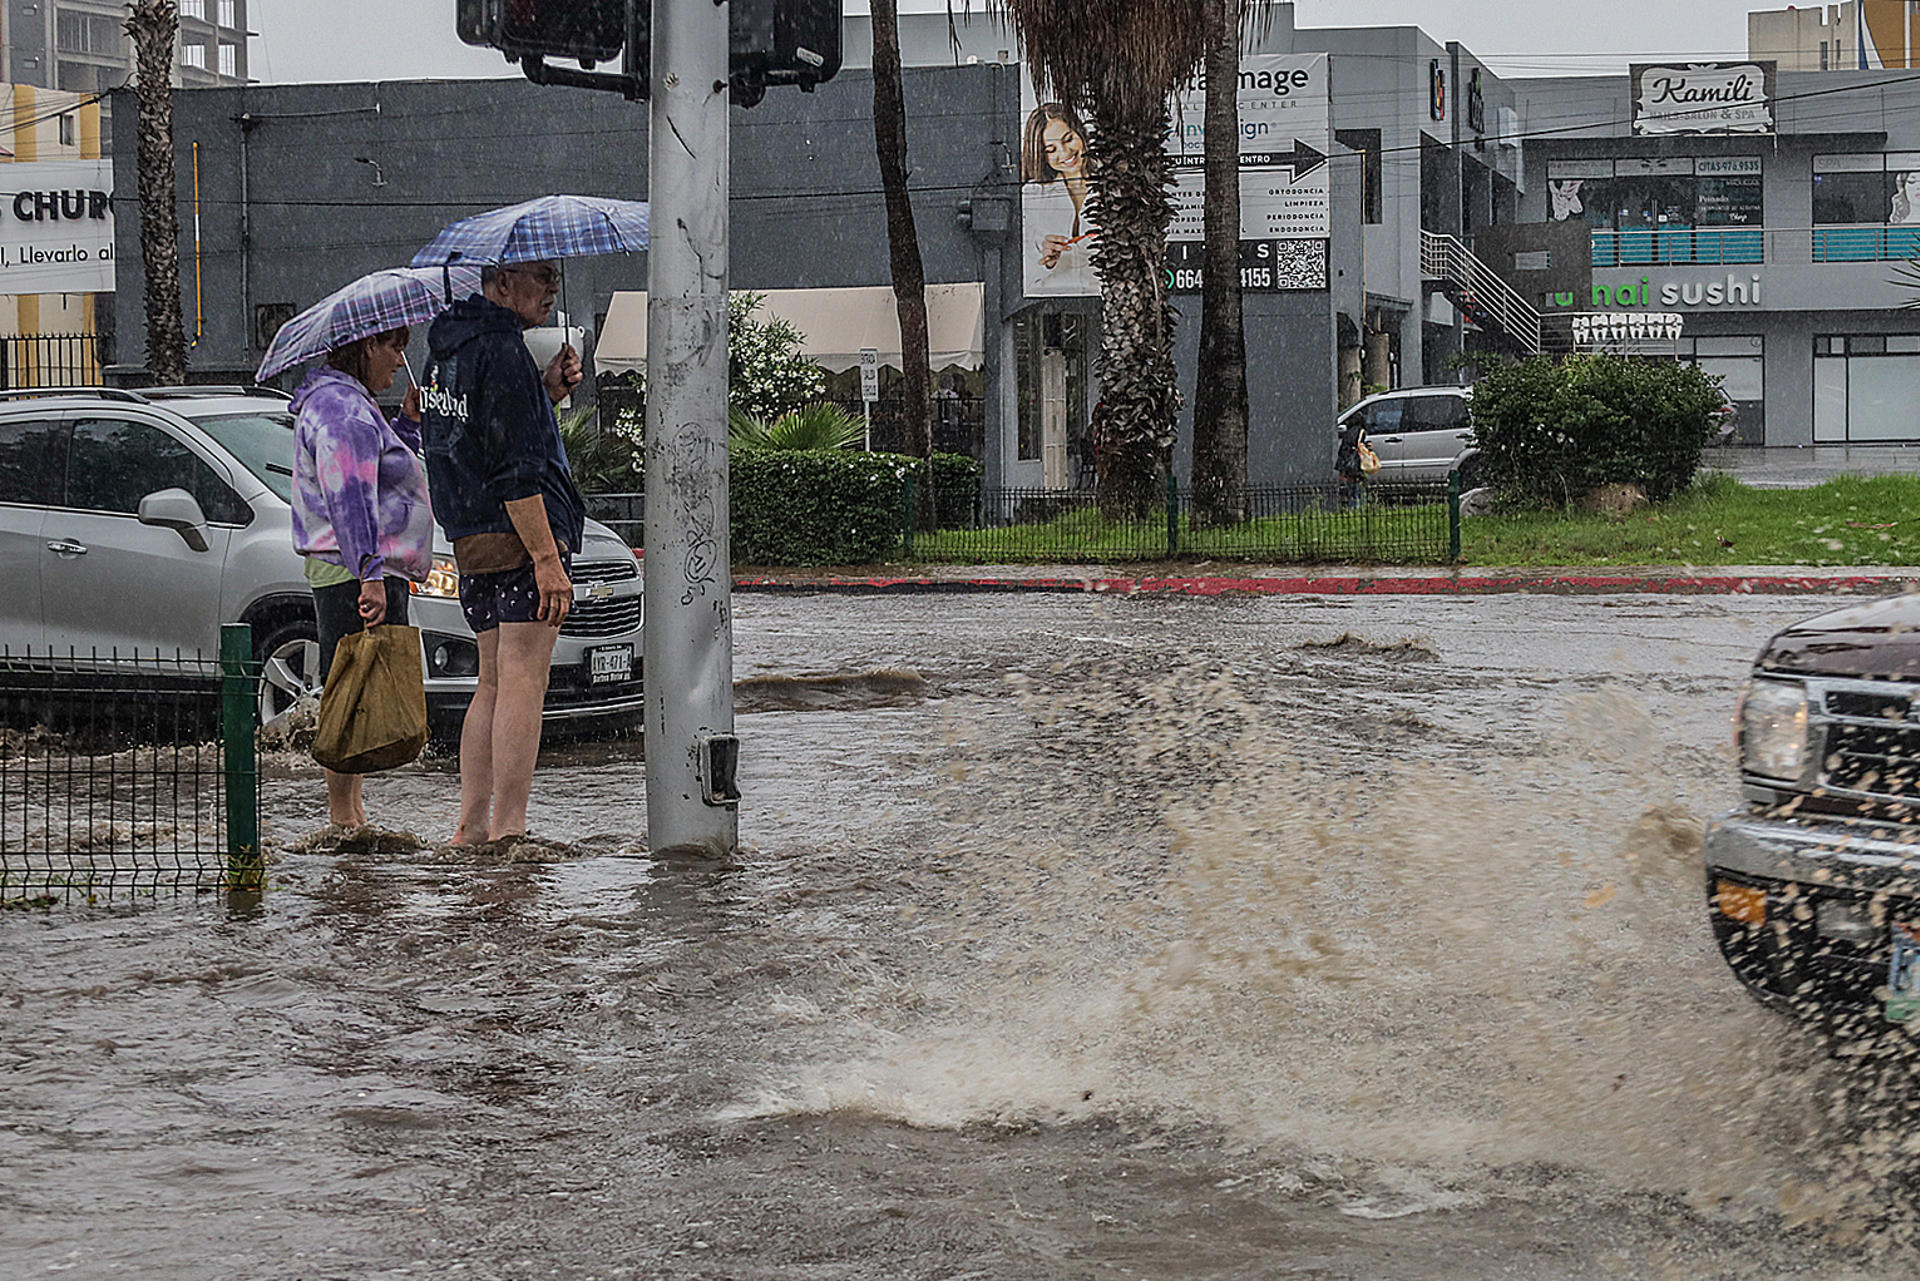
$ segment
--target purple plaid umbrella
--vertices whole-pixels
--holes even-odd
[[[649,239],[649,206],[646,202],[557,194],[465,218],[448,225],[411,262],[415,268],[457,263],[502,264],[646,250]]]
[[[448,305],[450,288],[464,296],[480,289],[478,266],[441,269],[396,268],[377,271],[352,282],[286,322],[277,333],[255,377],[262,382],[295,365],[361,338],[403,326],[415,326],[437,317]]]

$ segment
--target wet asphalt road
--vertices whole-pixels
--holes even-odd
[[[746,850],[730,865],[648,859],[636,746],[576,744],[546,754],[531,821],[542,845],[478,857],[442,847],[458,786],[448,762],[427,762],[369,784],[369,812],[390,834],[371,847],[310,840],[323,811],[317,774],[287,757],[268,788],[275,884],[256,911],[193,900],[0,916],[0,1276],[203,1278],[537,1277],[870,1278],[1892,1277],[1913,1273],[1908,1083],[1846,1072],[1738,990],[1711,948],[1698,869],[1700,825],[1734,800],[1729,720],[1738,681],[1767,633],[1818,606],[1784,598],[1100,599],[1050,597],[738,598]]]

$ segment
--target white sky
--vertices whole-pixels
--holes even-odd
[[[1591,74],[1624,70],[1626,63],[1650,56],[1745,57],[1748,10],[1786,7],[1786,0],[1615,0],[1585,4],[1535,0],[1299,0],[1295,7],[1298,26],[1419,25],[1438,41],[1458,40],[1506,75]],[[249,19],[259,37],[252,42],[250,72],[257,80],[278,82],[470,77],[516,74],[495,51],[462,46],[454,34],[454,0],[250,0]],[[944,11],[944,0],[900,0],[902,11]],[[866,12],[866,0],[846,0],[848,12]]]

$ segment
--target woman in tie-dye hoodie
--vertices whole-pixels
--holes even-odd
[[[306,558],[308,580],[313,590],[320,643],[319,670],[324,678],[341,637],[383,623],[406,624],[410,583],[426,581],[430,567],[433,524],[422,460],[417,389],[409,391],[401,413],[390,421],[379,410],[373,394],[391,387],[410,335],[405,327],[358,340],[333,351],[310,373],[295,394],[296,434],[292,513],[295,548]],[[366,824],[359,776],[327,773],[330,821],[343,828]]]

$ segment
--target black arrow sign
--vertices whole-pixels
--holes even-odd
[[[1315,171],[1327,163],[1327,155],[1296,138],[1293,151],[1288,153],[1269,153],[1258,155],[1246,154],[1241,157],[1242,165],[1249,168],[1288,168],[1292,170],[1292,180],[1296,182]]]

